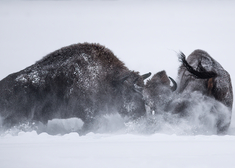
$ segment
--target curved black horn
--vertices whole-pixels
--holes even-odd
[[[168,78],[172,81],[173,85],[171,88],[173,92],[177,89],[177,83],[174,81],[176,80],[174,80],[170,77]]]
[[[151,76],[151,72],[148,73],[143,75],[142,76],[143,80],[144,80]]]
[[[207,79],[212,78],[217,76],[215,72],[209,71],[209,72],[205,70],[202,66],[200,62],[199,63],[198,67],[200,71],[195,70],[191,65],[190,66],[186,60],[184,53],[180,52],[178,55],[179,61],[183,63],[182,64],[187,70],[189,72],[195,76],[197,78],[203,79]]]

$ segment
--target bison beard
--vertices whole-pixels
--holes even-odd
[[[98,44],[91,44],[85,43],[83,44],[77,44],[62,48],[46,56],[31,66],[19,72],[9,75],[0,82],[0,113],[3,120],[2,125],[7,128],[26,122],[41,122],[45,124],[50,120],[54,118],[67,118],[76,117],[81,119],[84,123],[83,129],[84,131],[92,129],[94,121],[99,116],[109,113],[116,112],[127,118],[135,119],[145,115],[145,109],[144,102],[140,93],[144,85],[143,78],[146,78],[152,74],[147,74],[142,77],[138,72],[131,71],[108,49]]]

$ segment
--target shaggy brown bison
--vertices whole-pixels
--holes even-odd
[[[215,60],[206,52],[202,50],[196,50],[188,56],[186,61],[185,55],[181,52],[179,55],[179,59],[182,63],[179,69],[178,74],[178,87],[177,89],[178,99],[177,103],[173,106],[175,110],[185,116],[185,109],[189,109],[188,107],[196,105],[201,102],[201,104],[205,103],[205,108],[200,110],[205,112],[205,114],[211,114],[215,119],[215,123],[214,123],[217,128],[217,132],[220,133],[226,132],[230,124],[232,111],[233,101],[233,93],[231,81],[229,73]]]
[[[145,115],[145,105],[142,96],[142,88],[145,86],[143,80],[151,75],[151,73],[141,76],[138,72],[130,71],[110,50],[99,44],[80,43],[62,48],[49,54],[31,66],[21,71],[12,74],[0,81],[0,114],[2,118],[2,125],[5,127],[10,127],[21,123],[38,121],[45,123],[54,118],[65,118],[78,117],[84,121],[84,128],[88,129],[95,118],[101,115],[114,112],[118,112],[123,116],[134,119],[139,117]]]
[[[196,50],[191,54],[190,54],[186,60],[184,53],[179,53],[179,59],[182,63],[178,71],[178,76],[177,85],[175,81],[167,76],[165,71],[162,71],[156,74],[146,83],[143,93],[146,105],[146,109],[147,113],[154,114],[155,119],[154,124],[161,122],[169,123],[177,126],[181,123],[189,123],[185,125],[191,128],[182,128],[185,129],[189,129],[196,134],[202,131],[202,133],[210,132],[221,133],[225,133],[230,125],[233,99],[233,94],[230,76],[227,71],[224,70],[222,66],[204,51],[200,50]],[[173,86],[169,85],[172,80]]]

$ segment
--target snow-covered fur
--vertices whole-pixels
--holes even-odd
[[[202,50],[196,50],[188,56],[186,61],[185,55],[182,53],[179,54],[179,58],[182,64],[179,68],[178,73],[178,82],[177,97],[174,102],[172,106],[175,110],[174,111],[182,115],[186,115],[188,109],[197,104],[201,101],[205,104],[206,101],[209,107],[209,103],[211,107],[206,109],[204,113],[212,114],[216,116],[217,120],[215,124],[218,129],[218,133],[226,131],[230,125],[232,109],[233,101],[233,94],[232,85],[229,73],[215,60],[206,52]],[[202,96],[197,96],[198,98],[195,98],[193,95],[204,95]],[[224,106],[224,108],[221,107]]]
[[[137,118],[145,114],[145,108],[140,88],[144,86],[143,78],[138,72],[130,71],[110,50],[99,44],[80,43],[62,48],[49,54],[31,66],[21,71],[12,74],[0,81],[0,114],[3,119],[3,125],[9,127],[27,121],[38,121],[45,123],[54,118],[65,118],[78,117],[84,121],[84,127],[88,127],[97,116],[108,113],[117,112],[124,116],[132,118]]]
[[[178,71],[178,83],[174,84],[174,80],[168,77],[165,71],[158,72],[149,80],[147,82],[144,88],[143,93],[146,105],[147,114],[154,114],[153,116],[149,115],[148,129],[152,129],[154,130],[157,125],[163,125],[168,124],[181,127],[182,123],[188,123],[193,133],[203,132],[224,133],[227,131],[231,121],[233,97],[232,85],[229,73],[224,70],[222,66],[204,51],[200,50],[196,50],[188,56],[187,61],[183,53],[179,53],[179,59],[182,63]],[[175,86],[176,87],[170,87],[170,80],[172,81]],[[173,90],[177,87],[176,91]]]

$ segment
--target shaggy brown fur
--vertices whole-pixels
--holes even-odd
[[[181,55],[180,58],[181,59],[183,64],[180,67],[178,73],[179,77],[179,81],[180,83],[177,91],[182,92],[186,90],[194,91],[197,90],[201,92],[205,95],[209,95],[213,97],[217,100],[221,102],[231,109],[232,109],[233,101],[233,94],[231,81],[229,73],[216,61],[207,53],[204,51],[200,50],[196,50],[188,56],[187,61],[183,58],[185,57]]]
[[[76,117],[80,118],[84,121],[87,128],[91,125],[94,119],[103,114],[117,112],[124,116],[131,118],[137,118],[145,114],[144,102],[141,94],[137,92],[136,87],[140,88],[144,86],[143,78],[137,72],[131,71],[114,55],[112,51],[99,44],[80,43],[61,48],[49,54],[31,66],[19,72],[12,74],[0,81],[0,114],[3,119],[3,126],[10,127],[25,122],[30,122],[39,121],[45,123],[49,120],[55,118],[65,118]]]
[[[217,128],[218,126],[218,132],[225,132],[228,128],[230,124],[232,110],[233,102],[233,94],[232,85],[229,73],[215,60],[206,52],[202,50],[196,50],[188,56],[186,61],[184,54],[180,52],[179,58],[182,63],[178,72],[179,80],[177,93],[188,94],[195,92],[197,92],[216,100],[215,105],[210,111],[218,115]],[[221,111],[216,111],[216,105],[220,102],[226,106],[230,112],[230,114],[225,114]],[[223,118],[230,118],[230,120],[228,121],[223,120]],[[222,116],[224,115],[230,115],[228,116]]]

